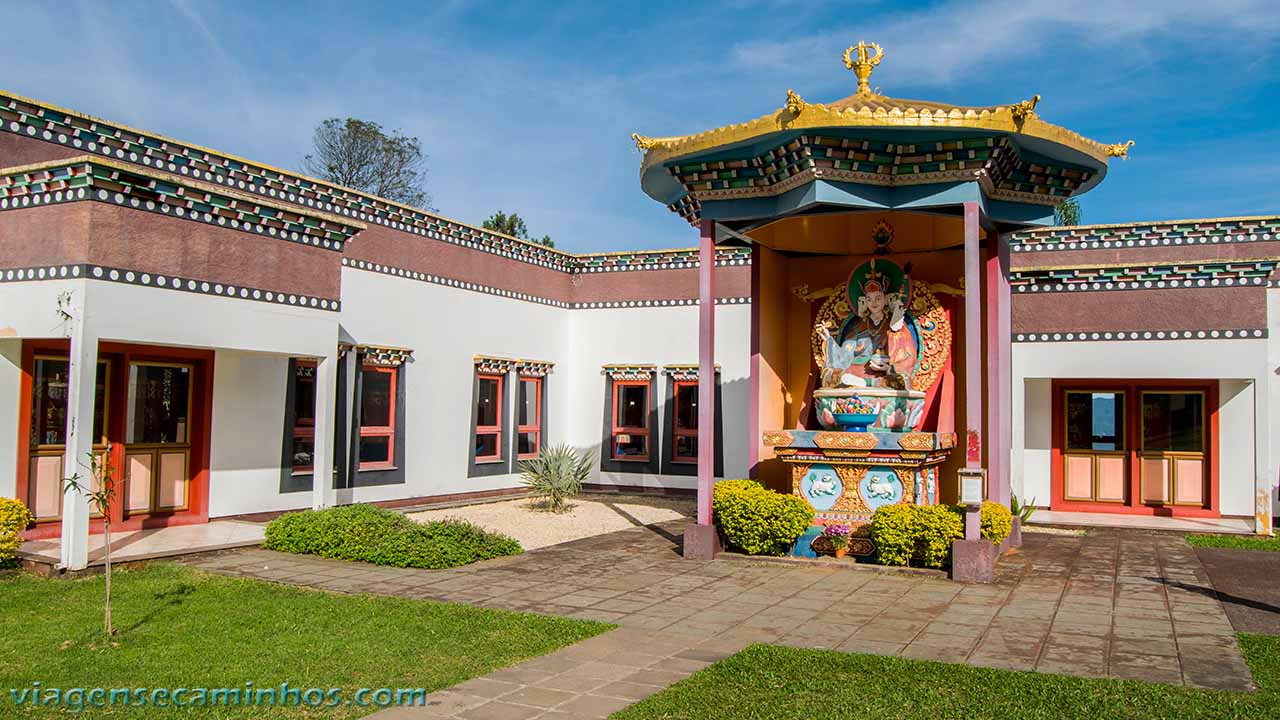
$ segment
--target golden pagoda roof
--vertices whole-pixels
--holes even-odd
[[[732,124],[690,135],[654,138],[633,133],[632,138],[644,155],[641,167],[642,177],[651,169],[676,159],[755,140],[780,132],[848,128],[872,128],[934,130],[978,130],[986,133],[1033,139],[1031,143],[1041,148],[1057,146],[1069,150],[1062,159],[1104,170],[1111,157],[1125,157],[1133,142],[1113,144],[1102,143],[1041,119],[1036,111],[1040,96],[1005,105],[970,107],[937,102],[894,98],[881,94],[868,83],[871,73],[885,55],[879,44],[860,42],[844,52],[845,66],[856,73],[860,85],[854,94],[830,103],[808,103],[792,90],[788,90],[783,103],[776,111],[742,123]]]

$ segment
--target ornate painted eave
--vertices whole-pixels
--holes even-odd
[[[0,211],[80,201],[98,201],[312,245],[338,251],[366,226],[362,223],[321,212],[305,211],[293,206],[203,182],[86,154],[79,157],[0,169]]]
[[[661,138],[633,137],[644,154],[640,172],[675,159],[716,148],[761,138],[779,131],[842,128],[892,128],[975,129],[1038,138],[1077,150],[1105,165],[1110,158],[1121,154],[1117,148],[1129,146],[1105,144],[1085,137],[1075,132],[1042,120],[1034,114],[1026,116],[1020,121],[1015,117],[1013,105],[976,108],[955,106],[946,108],[914,107],[911,100],[893,100],[902,105],[888,109],[868,105],[839,109],[812,102],[799,114],[791,113],[785,105],[774,112],[743,123],[728,125],[691,135]]]
[[[844,64],[858,75],[858,92],[833,103],[809,103],[789,89],[779,109],[755,119],[690,135],[655,138],[632,134],[638,149],[642,151],[641,178],[644,191],[693,223],[702,215],[702,202],[776,197],[819,181],[877,186],[883,188],[976,182],[987,198],[1025,205],[1051,206],[1087,190],[1103,178],[1111,157],[1126,157],[1134,142],[1104,144],[1040,119],[1036,111],[1040,96],[1005,105],[974,107],[888,97],[871,88],[868,78],[885,54],[876,44],[859,43],[845,51]]]
[[[413,350],[408,348],[367,344],[339,343],[339,350],[345,352],[355,352],[364,356],[364,362],[381,367],[397,367],[412,360]]]

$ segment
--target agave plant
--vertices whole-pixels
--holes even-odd
[[[1011,495],[1011,501],[1010,508],[1013,515],[1019,517],[1024,525],[1027,523],[1036,509],[1035,504],[1035,497],[1028,502],[1024,503],[1015,495]]]
[[[537,457],[521,461],[519,467],[522,474],[522,483],[529,488],[532,494],[543,499],[548,510],[557,513],[567,510],[567,501],[579,494],[591,471],[591,460],[589,456],[580,453],[568,445],[563,444],[546,449]]]

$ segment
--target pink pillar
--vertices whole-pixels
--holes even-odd
[[[966,468],[982,468],[983,379],[982,334],[982,314],[983,306],[980,249],[979,207],[977,202],[965,202],[964,207],[964,274],[965,284],[964,307],[965,342],[965,368]]]
[[[705,527],[711,524],[714,463],[714,420],[715,406],[714,399],[715,377],[714,346],[715,297],[714,286],[715,252],[715,221],[703,219],[701,223],[701,233],[699,255],[699,319],[698,456],[697,523]]]
[[[986,397],[987,407],[989,495],[991,499],[1007,505],[1010,501],[1011,399],[1011,363],[1009,253],[1006,237],[997,237],[986,262],[987,278],[987,290],[986,294],[988,391]]]
[[[760,281],[759,258],[760,254],[757,245],[752,245],[751,284],[752,301],[751,310],[750,360],[749,375],[748,461],[749,477],[757,479],[760,459],[760,439],[761,433],[759,412],[760,408],[760,296],[759,289]]]

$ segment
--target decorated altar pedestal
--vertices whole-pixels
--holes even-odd
[[[856,432],[817,430],[766,431],[763,439],[765,445],[773,447],[776,455],[790,466],[793,492],[807,500],[816,512],[815,523],[821,525],[840,523],[856,527],[867,523],[877,508],[894,503],[935,504],[938,500],[937,466],[945,460],[956,443],[955,433],[915,432]]]
[[[856,530],[870,522],[877,508],[898,503],[932,505],[939,501],[939,468],[956,445],[950,357],[952,335],[949,313],[934,293],[939,287],[911,279],[904,268],[886,257],[875,257],[856,266],[844,285],[811,294],[805,289],[802,299],[826,299],[816,310],[810,336],[814,363],[811,376],[812,400],[797,429],[763,431],[761,442],[789,467],[792,492],[806,500],[815,511],[815,526],[797,542],[794,554],[813,555],[812,542],[828,524],[844,524],[856,529],[849,548],[853,554],[869,554],[874,548]],[[884,222],[876,232],[891,239],[892,229]],[[878,236],[877,245],[887,247],[890,241]]]

